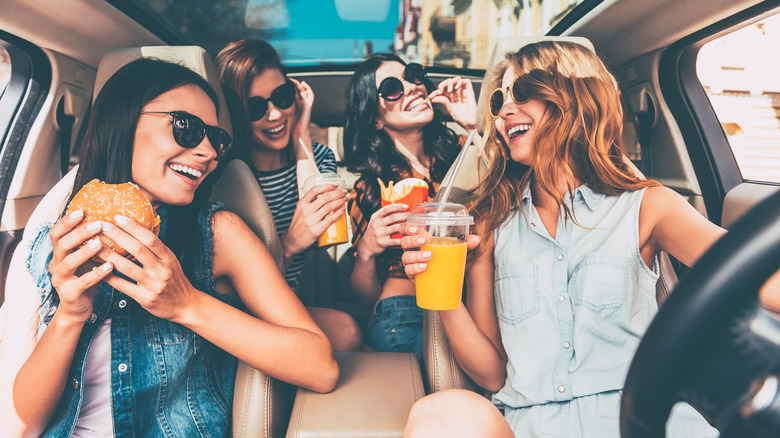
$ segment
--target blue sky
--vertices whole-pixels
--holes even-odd
[[[399,19],[399,0],[389,0],[389,10],[384,21],[344,21],[340,18],[334,0],[286,0],[290,23],[280,38],[272,40],[272,44],[279,50],[287,65],[295,65],[295,60],[306,59],[328,59],[345,61],[349,59],[362,58],[364,42],[371,40],[374,52],[388,51],[392,44],[394,31]],[[338,0],[347,7],[346,13],[358,14],[362,9],[354,9],[377,0]]]

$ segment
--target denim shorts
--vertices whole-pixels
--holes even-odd
[[[423,310],[416,305],[416,296],[399,295],[391,297],[378,301],[375,306],[373,316],[369,319],[366,334],[367,342],[370,347],[376,351],[403,352],[415,353],[420,359],[421,353]]]

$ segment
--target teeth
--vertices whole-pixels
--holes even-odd
[[[408,107],[408,111],[412,111],[414,110],[426,101],[426,100],[422,98],[418,98],[411,102],[410,106]]]
[[[203,174],[202,171],[197,170],[187,166],[177,164],[173,164],[169,166],[172,170],[179,172],[191,175],[196,178],[200,178]]]
[[[507,131],[508,136],[512,137],[521,133],[529,130],[531,126],[530,124],[521,124],[515,126],[511,128]]]
[[[279,133],[280,132],[285,128],[285,124],[283,124],[279,126],[279,127],[271,129],[266,130],[266,132],[273,134]]]

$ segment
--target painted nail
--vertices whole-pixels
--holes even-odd
[[[77,219],[81,217],[83,217],[84,213],[83,210],[79,209],[72,212],[71,212],[69,217],[72,219]]]
[[[99,247],[100,247],[101,244],[99,239],[97,238],[89,240],[88,245],[87,245],[89,249],[95,249]]]
[[[427,258],[433,257],[432,256],[432,252],[430,251],[423,251],[422,253],[422,257]]]
[[[109,262],[107,262],[100,266],[101,271],[108,272],[112,270],[113,268],[112,264]]]
[[[120,215],[116,215],[114,218],[116,223],[121,226],[127,224],[128,220],[128,218],[124,216]]]
[[[425,243],[425,238],[420,237],[416,239],[416,242],[421,245]]]
[[[100,221],[90,222],[86,227],[87,231],[93,232],[101,229],[102,225]]]
[[[409,233],[414,234],[417,232],[417,228],[413,226],[409,226],[407,230]]]
[[[102,228],[101,226],[102,231],[108,231],[112,229],[114,225],[108,222],[102,222]]]
[[[418,263],[417,265],[419,269],[425,269],[427,268],[427,264],[425,263]]]

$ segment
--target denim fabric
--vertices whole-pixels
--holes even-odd
[[[416,297],[402,295],[387,298],[376,302],[374,313],[368,322],[366,334],[368,345],[376,351],[403,352],[413,352],[421,359],[423,310],[416,305]]]
[[[494,286],[495,304],[503,343],[508,356],[506,383],[493,398],[494,403],[504,408],[507,419],[518,436],[560,437],[578,436],[593,437],[618,437],[619,399],[628,369],[640,339],[656,312],[655,287],[657,276],[645,264],[640,253],[638,232],[640,208],[644,190],[624,193],[618,196],[604,196],[583,185],[575,190],[573,199],[567,194],[564,200],[573,212],[578,224],[565,219],[561,209],[554,238],[545,228],[532,201],[530,189],[526,188],[522,201],[522,208],[495,231],[495,263]],[[687,416],[668,436],[701,436],[712,431],[701,417]],[[698,433],[686,435],[691,429]]]
[[[185,327],[151,315],[133,300],[102,282],[93,300],[94,314],[81,333],[62,397],[43,437],[70,437],[81,408],[85,362],[91,343],[103,321],[111,317],[111,364],[111,381],[112,413],[115,437],[186,437],[227,436],[230,431],[232,400],[237,360],[233,357]],[[194,287],[239,308],[244,308],[237,298],[223,296],[216,291],[213,280],[212,262],[213,248],[212,219],[214,212],[224,208],[219,204],[210,204],[201,211],[198,218],[202,231],[197,259],[195,278],[189,278]],[[48,227],[44,227],[35,241],[28,262],[30,272],[38,285],[42,300],[51,288],[47,261],[51,256],[51,245],[42,244],[48,239]],[[160,237],[165,242],[166,210],[163,206],[158,211],[162,219]],[[46,315],[56,309],[56,302],[49,304],[43,301]]]

